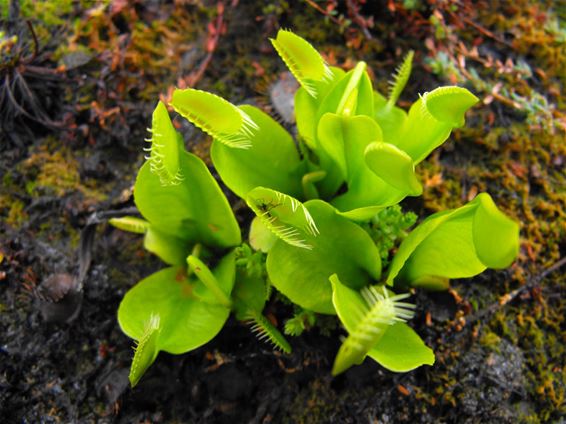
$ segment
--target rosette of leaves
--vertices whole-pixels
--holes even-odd
[[[246,244],[234,250],[241,240],[232,212],[206,167],[194,155],[186,153],[162,103],[154,114],[151,152],[136,181],[135,200],[145,220],[128,217],[114,222],[118,226],[145,234],[144,245],[172,266],[144,280],[126,295],[118,316],[125,332],[139,341],[132,370],[139,377],[160,349],[178,354],[204,344],[218,332],[232,309],[238,319],[252,322],[252,329],[286,352],[291,348],[275,327],[261,313],[270,292],[265,272],[274,286],[306,313],[337,314],[348,334],[336,357],[333,373],[338,374],[369,356],[391,371],[406,371],[434,362],[434,354],[405,322],[413,316],[413,305],[404,301],[407,295],[393,293],[412,287],[446,289],[449,278],[471,277],[487,268],[506,268],[517,255],[518,226],[497,209],[486,193],[461,208],[433,215],[405,237],[383,277],[381,257],[386,255],[368,233],[367,223],[379,218],[378,211],[423,192],[414,167],[447,139],[453,129],[464,125],[464,114],[478,99],[462,87],[442,87],[422,95],[407,112],[395,106],[411,72],[412,52],[408,55],[394,78],[388,98],[374,91],[364,62],[347,72],[327,65],[320,54],[306,41],[288,31],[280,31],[272,43],[301,86],[294,97],[298,135],[297,140],[267,114],[252,106],[236,106],[213,94],[193,89],[175,90],[171,104],[176,111],[212,137],[211,159],[221,178],[257,214],[250,227],[250,244],[257,252],[253,253]],[[198,338],[183,336],[194,325],[199,327]],[[191,317],[192,307],[200,314]]]
[[[131,385],[136,384],[161,351],[177,354],[188,352],[208,342],[222,329],[232,309],[238,319],[253,321],[255,330],[267,335],[278,347],[287,351],[291,349],[283,338],[261,313],[267,297],[266,280],[237,266],[238,253],[234,248],[241,244],[240,229],[227,199],[201,159],[185,150],[180,134],[175,130],[164,105],[160,101],[153,114],[149,153],[147,160],[138,173],[134,189],[135,204],[144,218],[128,217],[112,219],[111,223],[119,228],[144,235],[144,247],[159,257],[170,266],[144,279],[128,291],[121,303],[118,312],[118,320],[123,331],[137,342],[130,374]]]

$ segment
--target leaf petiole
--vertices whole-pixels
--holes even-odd
[[[188,256],[187,261],[190,273],[194,273],[199,280],[212,292],[220,304],[228,308],[231,308],[231,301],[221,288],[216,278],[209,269],[198,257],[191,254]]]

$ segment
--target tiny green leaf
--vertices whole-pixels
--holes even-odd
[[[391,83],[391,88],[389,96],[387,103],[388,108],[392,108],[397,102],[400,95],[405,87],[408,80],[410,76],[412,68],[412,62],[414,54],[414,51],[410,50],[407,54],[401,66],[397,70]]]
[[[329,82],[333,79],[333,75],[330,69],[326,64],[324,60],[312,45],[302,38],[287,30],[279,30],[275,39],[270,39],[274,47],[289,69],[302,86],[312,97],[316,98],[318,96],[316,82]]]
[[[258,126],[247,113],[219,96],[207,92],[189,88],[184,90],[176,89],[173,94],[171,106],[181,115],[215,139],[229,147],[243,149],[251,148],[253,135],[257,131]]]
[[[237,269],[235,285],[232,294],[232,307],[237,319],[242,321],[249,320],[252,311],[259,313],[263,310],[268,297],[268,283],[263,273],[251,272],[248,268],[238,267]]]
[[[289,244],[298,247],[311,250],[312,246],[305,242],[305,238],[308,236],[316,237],[318,230],[315,223],[308,211],[301,202],[290,196],[264,187],[257,187],[246,195],[246,202],[267,228],[271,230],[277,237]]]
[[[143,335],[136,344],[134,348],[134,356],[130,370],[129,376],[129,380],[132,387],[135,387],[143,375],[155,360],[159,352],[157,340],[159,336],[160,322],[160,318],[158,314],[150,316],[145,326]]]
[[[407,118],[407,112],[404,110],[396,106],[389,106],[387,100],[382,95],[377,92],[374,92],[374,100],[375,120],[379,125],[382,131],[384,141],[391,144],[398,145],[401,137],[405,129]]]
[[[314,171],[304,174],[302,178],[303,193],[305,198],[308,200],[310,200],[319,198],[319,193],[315,183],[322,181],[327,175],[326,171],[318,170],[319,171]]]
[[[358,62],[354,68],[338,104],[336,111],[338,115],[350,116],[354,114],[356,110],[358,101],[358,87],[366,71],[367,66],[365,62]]]
[[[125,217],[111,218],[109,221],[110,224],[119,229],[139,234],[145,234],[150,226],[149,222],[143,219],[135,217],[129,216],[123,216]]]
[[[363,115],[373,117],[374,113],[374,96],[371,81],[366,71],[367,65],[363,62],[359,62],[356,67],[345,74],[333,87],[328,93],[320,105],[317,112],[317,121],[326,113],[333,113],[345,116]]]

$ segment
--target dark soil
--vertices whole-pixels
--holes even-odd
[[[564,274],[559,265],[566,246],[565,111],[563,95],[566,31],[559,7],[550,2],[461,2],[454,8],[437,1],[318,2],[321,12],[309,2],[225,2],[223,10],[213,2],[126,1],[100,2],[60,0],[45,2],[2,0],[0,10],[4,32],[19,36],[9,56],[0,57],[0,84],[11,82],[17,73],[27,82],[36,102],[19,89],[13,91],[18,107],[4,95],[0,106],[0,423],[174,422],[407,423],[511,423],[565,422]],[[127,381],[133,343],[119,329],[115,313],[126,289],[162,266],[158,260],[143,250],[140,238],[99,223],[94,234],[90,261],[81,245],[81,233],[95,212],[132,207],[131,188],[141,162],[144,133],[157,98],[184,84],[216,92],[235,102],[254,102],[275,113],[268,96],[283,67],[267,41],[279,27],[289,28],[313,42],[331,63],[347,66],[360,59],[366,60],[375,74],[376,88],[385,92],[388,77],[408,49],[416,50],[415,70],[403,98],[408,101],[440,84],[465,84],[485,102],[470,112],[466,126],[419,168],[426,194],[402,206],[423,215],[461,205],[480,191],[489,191],[501,208],[521,223],[521,255],[509,271],[487,272],[470,281],[455,281],[450,292],[415,295],[419,308],[412,325],[436,354],[436,365],[404,374],[392,374],[370,360],[334,379],[329,373],[342,333],[332,320],[291,340],[293,354],[281,355],[255,338],[247,326],[232,319],[211,343],[179,357],[162,353],[134,390]],[[83,290],[64,312],[46,310],[44,284],[62,278],[63,287],[78,278],[89,262]],[[176,119],[190,149],[205,158],[209,140],[181,119]],[[289,315],[289,307],[274,299],[267,310],[281,325]],[[209,23],[218,24],[220,14],[226,29],[215,44]],[[80,303],[77,319],[64,322]],[[240,206],[239,219],[247,221],[250,215]],[[326,16],[331,5],[337,4],[336,13]]]

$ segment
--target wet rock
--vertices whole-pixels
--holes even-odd
[[[466,365],[461,369],[466,370],[465,374],[461,374],[459,381],[462,412],[472,417],[471,421],[462,420],[464,422],[475,422],[475,418],[487,421],[494,420],[505,423],[520,422],[520,413],[514,404],[515,396],[522,393],[525,382],[523,372],[524,360],[523,351],[503,338],[498,345],[491,348],[487,348],[480,346],[475,346],[463,356],[461,361]]]

